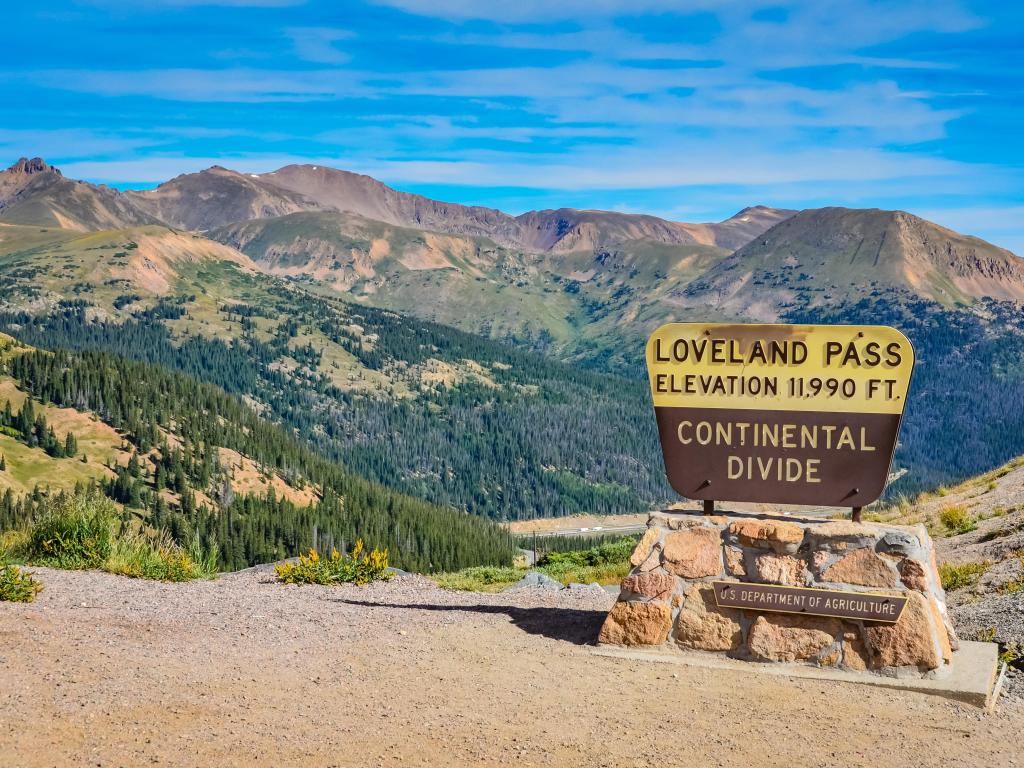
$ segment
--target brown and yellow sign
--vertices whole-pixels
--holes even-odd
[[[895,328],[880,326],[845,326],[714,324],[677,323],[664,325],[651,336],[647,346],[648,371],[669,482],[680,495],[696,499],[861,507],[878,498],[885,486],[914,365],[914,350],[909,340]]]

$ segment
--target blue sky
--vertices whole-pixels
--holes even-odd
[[[568,206],[647,212],[682,221],[718,220],[755,203],[800,208],[832,204],[905,209],[1024,254],[1024,7],[1006,2],[815,0],[792,2],[550,0],[376,0],[372,2],[293,0],[39,0],[7,6],[0,97],[0,159],[41,154],[74,177],[138,188],[217,163],[248,172],[267,171],[291,162],[311,162],[368,173],[399,188],[458,202],[493,206],[515,213],[534,208]]]

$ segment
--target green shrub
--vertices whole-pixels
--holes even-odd
[[[608,532],[603,530],[582,534],[548,534],[544,535],[522,534],[516,538],[516,546],[523,549],[532,550],[536,549],[538,558],[547,552],[567,552],[591,549],[606,543],[620,543],[625,537],[637,542],[642,533],[626,534],[619,532]]]
[[[565,584],[574,583],[591,583],[596,582],[603,585],[619,583],[628,573],[631,567],[629,560],[616,563],[607,563],[589,566],[580,566],[565,564],[547,566],[539,570]]]
[[[1018,666],[1018,662],[1024,658],[1024,644],[1012,642],[1007,644],[1001,651],[999,655],[999,662],[1005,664],[1013,666]]]
[[[961,534],[970,532],[976,529],[977,525],[964,506],[951,506],[942,510],[939,515],[940,522],[953,534]]]
[[[465,591],[488,592],[494,592],[520,580],[527,571],[523,569],[503,566],[474,566],[455,572],[434,574],[430,577],[442,588]]]
[[[116,508],[111,501],[97,492],[91,491],[56,498],[30,530],[26,547],[27,558],[30,562],[68,569],[100,568],[111,552],[114,537],[113,532],[116,520]]]
[[[105,571],[131,577],[171,582],[184,582],[216,575],[216,553],[204,553],[195,541],[188,549],[184,549],[170,540],[166,534],[153,538],[138,534],[129,534],[117,538],[107,559],[102,566]]]
[[[630,567],[629,559],[636,544],[635,540],[627,537],[611,542],[607,542],[586,550],[563,552],[550,552],[540,558],[536,567],[531,569],[488,566],[478,566],[451,573],[436,574],[431,578],[443,588],[467,591],[494,592],[520,580],[530,570],[537,570],[565,584],[576,582],[581,583],[617,584],[628,574]]]
[[[49,500],[38,521],[22,532],[7,532],[0,540],[0,548],[31,563],[67,569],[81,569],[94,568],[129,577],[178,582],[215,576],[217,572],[217,554],[215,550],[204,550],[196,538],[185,548],[173,541],[165,531],[152,536],[130,532],[117,534],[117,508],[110,499],[90,490],[68,496],[62,495]]]
[[[42,584],[34,578],[32,573],[25,572],[13,565],[0,565],[0,601],[21,602],[33,602],[37,593],[43,589]]]
[[[388,556],[387,550],[374,549],[364,553],[364,546],[361,539],[356,542],[351,553],[343,555],[334,549],[329,557],[321,558],[315,549],[311,549],[307,555],[300,556],[298,562],[287,563],[277,566],[275,570],[280,581],[291,584],[316,584],[327,585],[345,583],[364,585],[373,581],[390,579],[391,575],[387,570]]]
[[[0,564],[14,556],[19,555],[25,551],[28,539],[26,530],[9,530],[0,532]]]
[[[977,583],[981,576],[987,571],[991,564],[986,562],[956,564],[945,563],[940,566],[939,573],[943,590],[953,590],[971,586]]]
[[[605,543],[587,550],[564,552],[550,552],[542,556],[537,563],[539,567],[556,566],[572,566],[577,567],[606,565],[628,561],[636,545],[636,541],[631,538],[624,538],[617,541]]]

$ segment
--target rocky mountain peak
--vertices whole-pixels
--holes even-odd
[[[8,172],[17,173],[27,175],[49,172],[61,175],[61,171],[49,164],[41,157],[35,157],[30,159],[23,157],[8,168]]]

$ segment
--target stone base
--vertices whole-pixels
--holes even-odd
[[[620,596],[601,629],[599,644],[711,652],[738,660],[799,664],[893,677],[937,678],[949,674],[958,642],[950,624],[930,538],[923,526],[912,527],[728,513],[712,515],[685,511],[652,513],[647,529],[632,555],[632,571],[622,583]],[[718,580],[889,594],[907,599],[898,623],[888,623],[717,607],[712,581]]]
[[[998,692],[995,687],[998,658],[998,646],[994,643],[964,641],[955,655],[955,665],[950,674],[938,679],[920,678],[898,678],[852,672],[836,668],[816,667],[798,663],[754,664],[729,658],[721,654],[670,652],[656,648],[631,648],[604,646],[595,649],[594,653],[599,656],[752,673],[772,674],[780,676],[873,685],[887,688],[912,691],[934,695],[984,708],[993,709]]]

